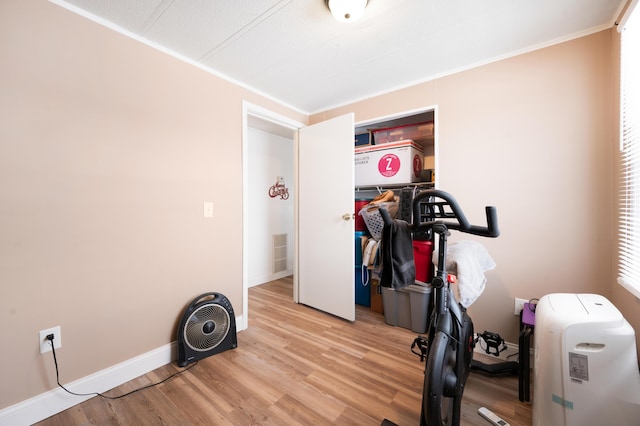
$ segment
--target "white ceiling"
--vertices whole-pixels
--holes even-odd
[[[240,84],[305,113],[314,113],[410,85],[611,27],[627,0],[370,0],[364,16],[355,23],[345,24],[335,21],[322,0],[50,0],[61,5],[199,65],[218,75]]]

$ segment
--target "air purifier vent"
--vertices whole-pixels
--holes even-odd
[[[273,255],[273,271],[274,273],[286,271],[287,269],[287,234],[274,234],[273,237],[273,247],[272,251]]]

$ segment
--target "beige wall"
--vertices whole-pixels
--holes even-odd
[[[439,166],[436,176],[439,188],[454,194],[472,221],[482,223],[484,219],[484,205],[491,204],[497,206],[502,235],[496,240],[478,239],[489,249],[498,267],[487,274],[488,284],[484,295],[469,309],[478,331],[489,330],[498,332],[509,341],[517,342],[518,325],[513,313],[513,297],[538,298],[550,292],[595,292],[611,297],[614,241],[612,206],[615,200],[612,190],[614,139],[613,135],[611,49],[612,31],[604,31],[593,35],[498,62],[312,116],[310,122],[317,122],[348,111],[356,112],[356,122],[431,105],[438,107],[437,127]]]
[[[51,356],[38,353],[38,330],[61,325],[63,346],[58,355],[64,366],[61,379],[67,383],[172,342],[181,311],[192,298],[206,291],[217,291],[229,296],[237,315],[242,315],[242,152],[242,99],[305,123],[307,118],[43,0],[0,1],[0,216],[0,339],[3,349],[0,356],[0,409],[56,387]],[[214,201],[214,219],[203,219],[203,201]]]
[[[205,291],[221,291],[231,299],[237,314],[242,314],[241,179],[241,103],[244,99],[304,123],[308,118],[41,0],[0,1],[0,270],[0,336],[2,340],[0,409],[56,387],[50,359],[39,354],[36,343],[39,329],[62,325],[64,382],[72,381],[171,342],[178,317],[189,299]],[[551,292],[599,292],[619,302],[626,316],[637,310],[637,301],[614,284],[614,132],[612,47],[617,44],[612,30],[603,32],[323,113],[309,118],[315,122],[353,110],[357,122],[430,105],[438,107],[439,187],[456,195],[473,222],[482,222],[484,204],[497,205],[503,234],[497,240],[483,240],[499,266],[489,274],[486,294],[470,309],[478,330],[496,330],[510,341],[516,341],[517,325],[512,314],[514,297],[535,298]],[[214,220],[202,219],[202,202],[214,200]]]

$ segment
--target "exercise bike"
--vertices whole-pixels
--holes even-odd
[[[420,192],[412,202],[413,217],[411,227],[413,235],[425,235],[438,240],[438,259],[437,270],[431,282],[432,288],[432,306],[426,341],[423,345],[423,354],[426,359],[420,424],[432,426],[450,425],[459,426],[462,397],[466,380],[470,372],[474,346],[474,332],[473,323],[465,308],[456,301],[451,285],[451,279],[446,269],[447,240],[451,230],[486,237],[498,237],[499,232],[495,207],[485,207],[487,223],[487,227],[471,225],[453,196],[444,191],[432,189]],[[385,220],[391,220],[385,212],[381,212]]]

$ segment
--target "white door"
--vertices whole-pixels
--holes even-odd
[[[351,321],[355,321],[354,252],[354,222],[352,218],[354,210],[354,114],[348,114],[330,120],[300,129],[296,143],[297,156],[296,217],[296,270],[294,274],[294,287],[297,291],[296,301]]]

